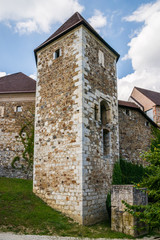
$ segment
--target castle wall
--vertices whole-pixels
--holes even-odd
[[[99,41],[90,33],[87,29],[83,28],[83,57],[84,65],[83,72],[84,70],[83,89],[83,178],[83,218],[84,224],[92,224],[107,217],[106,206],[106,202],[107,194],[110,189],[112,176],[112,171],[114,163],[118,160],[119,149],[118,128],[118,117],[117,94],[116,62],[115,56]],[[106,124],[102,124],[101,113],[101,104],[102,100],[106,103],[109,109],[110,121]],[[106,130],[109,136],[107,140],[108,142],[108,154],[104,154],[104,133]],[[104,59],[102,57],[102,63],[98,53],[103,53]]]
[[[23,145],[18,137],[19,133],[25,122],[27,118],[28,120],[33,119],[34,110],[35,106],[35,97],[32,93],[30,94],[1,94],[0,97],[0,176],[7,177],[27,178],[26,172],[22,169],[16,169],[12,168],[11,164],[15,156],[22,156],[22,151],[24,150]],[[26,161],[21,160],[20,164],[16,164],[16,167],[20,168],[22,163],[26,167]],[[21,107],[22,111],[17,113],[17,109],[16,111],[17,106]],[[29,176],[32,178],[32,171]]]
[[[158,126],[160,127],[160,106],[156,106],[156,104],[153,108],[153,119]]]
[[[122,158],[127,160],[133,163],[143,163],[140,157],[140,155],[143,151],[147,151],[150,147],[151,137],[152,137],[151,130],[152,126],[142,114],[138,111],[130,108],[128,114],[126,114],[126,110],[127,108],[119,106],[119,133],[120,151],[120,155]]]
[[[37,61],[38,77],[36,99],[35,139],[34,177],[34,182],[33,191],[49,205],[54,208],[68,215],[82,224],[82,29],[78,28],[44,48],[38,52],[38,63]],[[61,56],[54,60],[54,54],[57,49],[61,49]]]

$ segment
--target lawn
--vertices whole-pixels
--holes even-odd
[[[11,179],[5,178],[0,178],[0,231],[9,231],[18,232],[26,234],[56,235],[63,236],[82,237],[99,238],[132,238],[124,234],[111,231],[109,224],[110,223],[104,222],[91,226],[82,226],[74,222],[74,221],[57,211],[56,211],[45,204],[42,200],[35,196],[32,192],[32,180]]]

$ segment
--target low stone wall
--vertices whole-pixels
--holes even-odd
[[[148,197],[146,193],[144,191],[137,189],[132,185],[113,185],[111,193],[111,229],[115,231],[122,232],[133,236],[136,237],[147,233],[147,227],[143,226],[145,228],[144,229],[140,231],[140,227],[142,227],[142,222],[140,226],[140,224],[137,219],[127,212],[125,212],[125,206],[122,202],[123,199],[126,202],[131,205],[147,205],[148,203]]]
[[[29,174],[27,174],[26,170],[22,169],[19,169],[15,168],[15,169],[11,167],[6,167],[0,166],[0,177],[14,178],[25,179],[33,179],[33,169],[30,170]]]

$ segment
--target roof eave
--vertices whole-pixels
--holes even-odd
[[[36,65],[37,63],[37,55],[36,53],[40,50],[45,47],[49,44],[53,42],[64,35],[65,34],[69,32],[75,28],[81,25],[83,25],[95,35],[107,48],[109,48],[110,51],[115,54],[117,58],[116,60],[117,62],[120,56],[104,39],[92,28],[90,27],[89,26],[85,21],[79,21],[81,22],[77,23],[71,27],[60,34],[59,34],[55,37],[42,45],[41,45],[34,50],[35,60],[36,58]]]
[[[12,93],[10,94],[15,93],[35,93],[37,91],[34,90],[32,91],[10,91],[6,92],[8,91],[2,92],[0,92],[0,94],[7,94]]]

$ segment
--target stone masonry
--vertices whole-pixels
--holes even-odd
[[[66,214],[82,224],[92,224],[101,220],[107,216],[106,209],[106,197],[111,185],[111,181],[113,164],[117,161],[119,152],[118,137],[118,115],[116,65],[117,56],[108,48],[92,33],[83,24],[72,29],[62,36],[36,51],[38,76],[36,99],[35,136],[34,178],[33,191],[49,205],[54,208]],[[55,52],[57,55],[57,49],[61,49],[58,57],[54,59]]]
[[[34,94],[30,94],[25,93],[27,94],[3,94],[3,97],[0,96],[0,106],[2,110],[3,108],[3,113],[1,113],[0,120],[0,176],[3,177],[9,177],[26,178],[27,176],[26,172],[22,169],[16,169],[15,169],[11,167],[11,163],[13,160],[15,156],[22,156],[23,146],[23,145],[18,139],[19,133],[26,119],[30,119],[34,118],[32,114],[31,113],[35,114],[34,113],[35,103],[34,97],[35,99]],[[17,106],[21,106],[22,111],[21,112],[17,112],[16,110]],[[21,164],[22,162],[25,167],[25,163],[22,159]],[[31,171],[30,176],[32,179],[32,173]],[[22,165],[17,165],[18,168]]]
[[[143,152],[148,150],[150,147],[151,140],[152,136],[152,127],[157,127],[155,123],[152,121],[144,114],[137,108],[123,106],[119,104],[119,130],[120,152],[120,157],[121,157],[125,160],[129,161],[133,163],[141,164],[145,164],[142,160],[140,156]]]
[[[137,189],[132,185],[114,185],[112,186],[111,197],[111,214],[112,218],[111,219],[111,229],[115,231],[122,232],[126,234],[131,235],[135,237],[146,234],[148,230],[146,226],[139,222],[138,220],[125,210],[125,206],[122,202],[122,200],[131,205],[147,205],[148,203],[148,197],[145,191],[145,189]]]

